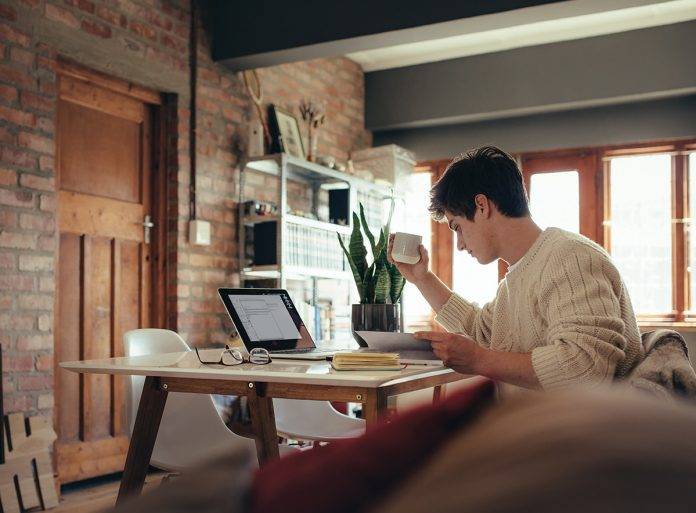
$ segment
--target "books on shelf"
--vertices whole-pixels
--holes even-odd
[[[286,227],[285,263],[292,266],[339,271],[345,271],[344,256],[336,238],[336,233],[328,230],[288,223]]]
[[[347,352],[345,353],[338,353],[334,355],[332,362],[332,367],[336,370],[400,370],[402,367],[399,360],[399,355],[396,353],[381,353],[373,352],[369,353],[363,352]]]

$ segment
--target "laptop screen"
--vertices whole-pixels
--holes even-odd
[[[271,351],[278,350],[314,348],[315,345],[287,292],[281,289],[228,289],[220,288],[219,294],[247,349],[262,347]]]

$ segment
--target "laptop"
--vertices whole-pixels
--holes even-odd
[[[250,351],[255,348],[266,348],[274,358],[324,360],[333,356],[338,350],[323,350],[317,347],[286,290],[281,289],[227,288],[219,288],[218,293],[247,350]]]

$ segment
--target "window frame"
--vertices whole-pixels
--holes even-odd
[[[696,191],[688,191],[689,173],[696,170],[689,170],[689,155],[696,152],[696,138],[614,145],[518,153],[513,155],[520,166],[527,192],[532,174],[577,169],[580,183],[580,233],[600,244],[611,254],[610,183],[610,161],[612,157],[668,153],[672,155],[671,183],[672,195],[672,311],[659,313],[636,314],[641,328],[670,327],[696,331],[696,301],[690,305],[690,293],[688,233],[690,223],[696,223],[696,219],[690,221],[690,193],[696,199]],[[432,247],[439,250],[431,255],[431,268],[446,285],[452,287],[452,264],[453,236],[446,224],[434,222]],[[433,183],[441,177],[451,159],[423,161],[416,168],[432,173]],[[505,263],[499,261],[499,278],[503,277],[507,271]]]

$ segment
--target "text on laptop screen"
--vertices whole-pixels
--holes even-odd
[[[229,295],[230,300],[251,342],[260,342],[278,340],[289,340],[302,338],[295,323],[291,317],[287,307],[280,295]]]

